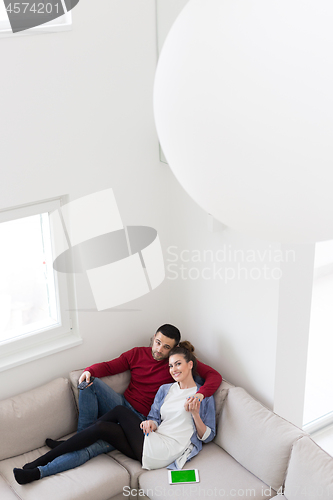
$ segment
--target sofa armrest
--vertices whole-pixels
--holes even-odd
[[[305,432],[276,414],[249,395],[245,390],[239,387],[235,387],[228,390],[228,394],[223,405],[217,434],[214,442],[223,449],[245,468],[276,491],[282,486],[284,479],[293,443],[300,437],[305,435]]]
[[[0,454],[0,460],[9,458],[43,446],[47,437],[57,439],[76,430],[77,424],[77,414],[73,396],[68,379],[58,378],[44,385],[0,402],[1,441]]]
[[[333,457],[319,447],[309,436],[304,436],[296,441],[293,445],[290,460],[288,466],[285,483],[285,497],[289,500],[311,500],[316,499],[325,500],[329,500],[333,498]]]

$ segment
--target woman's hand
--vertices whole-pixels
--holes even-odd
[[[140,425],[140,428],[143,430],[144,434],[148,436],[150,432],[154,432],[157,428],[156,423],[151,420],[145,420],[147,421],[142,421]]]
[[[189,397],[186,401],[184,406],[186,411],[187,411],[191,412],[193,419],[197,432],[198,435],[200,439],[202,438],[206,430],[206,426],[202,420],[200,416],[200,406],[201,402],[199,398],[195,396],[193,397]]]
[[[201,402],[199,398],[195,397],[189,397],[185,402],[185,410],[191,412],[193,416],[195,415],[199,415],[200,410],[200,406]]]

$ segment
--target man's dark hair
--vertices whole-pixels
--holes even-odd
[[[156,333],[160,332],[163,335],[167,337],[175,340],[177,345],[179,344],[181,336],[179,329],[174,326],[170,324],[164,324],[157,329]]]

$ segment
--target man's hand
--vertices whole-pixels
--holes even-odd
[[[88,371],[84,371],[81,375],[79,379],[79,384],[84,381],[86,380],[89,384],[91,375],[92,374]]]
[[[197,397],[193,396],[195,397],[189,397],[185,402],[184,406],[186,411],[187,411],[191,412],[193,416],[195,415],[199,415],[201,401]]]
[[[154,432],[157,428],[156,423],[151,420],[147,420],[142,422],[141,421],[140,427],[143,431],[145,435],[149,435],[150,432]]]

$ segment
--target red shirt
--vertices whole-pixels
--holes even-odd
[[[169,383],[174,381],[169,372],[169,365],[168,358],[158,361],[153,358],[151,347],[136,347],[126,352],[119,357],[107,362],[97,363],[85,369],[95,377],[101,377],[118,374],[127,370],[131,370],[131,380],[124,394],[126,399],[136,410],[144,415],[148,415],[151,406],[157,391],[161,385]],[[198,361],[197,366],[197,374],[206,381],[199,390],[206,397],[212,396],[222,382],[222,376],[215,370],[202,362]]]

